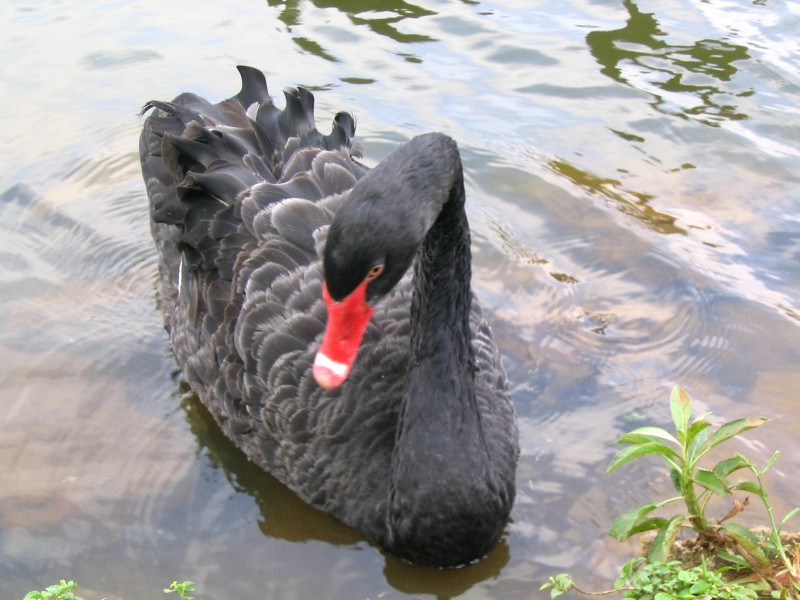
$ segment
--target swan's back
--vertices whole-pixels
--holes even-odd
[[[390,546],[386,515],[390,472],[408,360],[411,290],[411,272],[376,307],[351,374],[343,387],[326,391],[315,383],[310,370],[326,324],[320,257],[330,223],[352,187],[367,171],[353,157],[354,120],[347,113],[337,113],[331,134],[321,135],[314,126],[313,97],[307,90],[288,90],[284,110],[274,107],[262,72],[241,66],[242,89],[236,96],[214,105],[193,94],[181,94],[172,103],[151,102],[140,141],[140,155],[150,203],[152,233],[159,251],[159,301],[174,353],[185,377],[225,432],[248,457],[290,487],[307,502],[339,518],[384,547]],[[473,302],[472,323],[477,374],[484,379],[476,397],[487,426],[487,446],[516,457],[516,430],[506,382],[491,335],[477,303]]]
[[[323,136],[313,127],[313,97],[305,90],[286,91],[287,107],[281,111],[273,106],[262,72],[241,66],[242,91],[231,99],[213,105],[193,94],[181,94],[172,103],[150,102],[155,111],[146,120],[140,142],[142,168],[150,200],[152,233],[159,251],[160,305],[176,358],[186,378],[225,432],[250,458],[300,494],[307,501],[364,530],[349,517],[372,503],[371,513],[379,514],[385,489],[375,483],[385,477],[392,448],[400,394],[397,381],[382,385],[383,373],[403,368],[402,340],[408,329],[409,286],[399,286],[393,297],[401,301],[384,303],[364,339],[365,360],[355,369],[346,388],[324,392],[311,378],[311,367],[327,318],[322,300],[320,252],[328,226],[349,189],[366,171],[350,154],[355,125],[349,114],[337,114],[331,135]],[[358,517],[365,522],[377,520],[375,514]],[[349,470],[365,472],[357,479]],[[362,395],[358,409],[352,404]]]

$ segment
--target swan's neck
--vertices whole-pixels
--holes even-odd
[[[464,187],[459,165],[457,182],[425,239],[415,266],[415,287],[411,310],[412,328],[406,390],[402,403],[391,476],[387,517],[390,546],[416,562],[426,562],[429,552],[451,557],[454,565],[470,552],[474,558],[486,549],[472,546],[479,540],[496,540],[500,533],[498,528],[496,490],[475,396],[474,364],[470,330],[470,241],[464,205]]]
[[[407,383],[406,416],[424,415],[427,428],[435,423],[442,428],[463,431],[466,424],[470,429],[476,424],[471,421],[477,416],[474,403],[473,361],[469,323],[471,299],[471,261],[469,229],[464,208],[464,186],[459,164],[458,176],[438,216],[425,237],[415,265],[414,278],[414,291],[411,308],[410,364]]]

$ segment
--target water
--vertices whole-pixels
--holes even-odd
[[[617,566],[637,549],[604,536],[612,517],[639,502],[666,494],[669,486],[653,462],[604,477],[617,434],[640,423],[669,424],[665,404],[671,385],[679,383],[720,420],[763,413],[774,421],[735,446],[763,463],[776,448],[784,451],[766,484],[779,514],[797,503],[800,366],[800,39],[800,3],[715,1],[429,2],[182,2],[40,3],[22,0],[1,7],[4,65],[0,78],[0,152],[0,390],[0,597],[14,599],[62,578],[76,578],[87,600],[155,598],[174,579],[195,579],[200,600],[239,598],[545,598],[538,588],[548,575],[567,569],[588,587],[608,587]],[[382,554],[351,530],[307,507],[231,447],[181,386],[155,309],[155,262],[137,156],[138,110],[149,98],[168,99],[187,89],[217,100],[236,92],[238,62],[265,69],[274,93],[291,84],[314,88],[321,128],[339,108],[353,111],[370,165],[418,132],[441,129],[458,140],[464,157],[475,252],[475,284],[493,322],[513,385],[522,438],[517,501],[506,539],[483,562],[463,570],[439,571],[412,566]]]

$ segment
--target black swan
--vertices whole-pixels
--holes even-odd
[[[489,327],[470,288],[471,258],[462,168],[456,142],[438,132],[414,137],[370,171],[354,159],[355,120],[348,113],[337,113],[329,136],[315,129],[313,94],[302,88],[285,90],[286,108],[274,107],[263,72],[238,66],[243,86],[234,97],[213,105],[195,94],[183,93],[170,103],[150,101],[140,141],[141,166],[150,201],[151,230],[160,255],[159,300],[175,356],[184,376],[225,432],[246,455],[309,503],[357,529],[386,551],[415,563],[457,567],[480,558],[498,544],[514,501],[518,437],[507,381]]]

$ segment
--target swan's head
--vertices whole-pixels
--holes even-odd
[[[324,337],[313,366],[314,377],[323,388],[332,389],[343,384],[352,369],[362,338],[373,312],[373,306],[394,288],[411,265],[432,220],[428,211],[422,209],[418,198],[412,197],[395,175],[382,172],[381,165],[360,181],[352,190],[348,199],[337,213],[329,229],[323,255],[323,298],[326,304],[328,318]]]
[[[397,284],[412,263],[418,244],[412,241],[401,241],[405,236],[399,235],[398,229],[382,231],[374,227],[352,227],[335,220],[329,231],[323,259],[324,278],[322,291],[327,310],[327,323],[323,341],[316,355],[313,367],[313,375],[321,387],[331,389],[342,385],[348,377],[354,363],[362,338],[374,311],[373,306]]]
[[[439,214],[461,172],[456,142],[440,134],[424,134],[403,145],[362,178],[352,189],[347,200],[337,212],[328,232],[323,258],[324,280],[323,294],[328,310],[328,320],[323,341],[314,363],[313,372],[318,383],[328,389],[341,385],[349,375],[365,330],[372,314],[372,306],[398,283],[410,266],[431,226]]]

